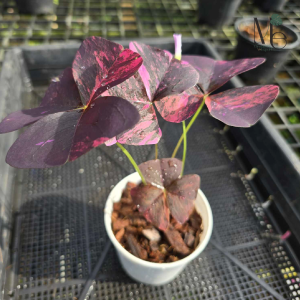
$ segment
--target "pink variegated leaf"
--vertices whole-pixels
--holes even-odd
[[[131,190],[131,196],[133,201],[135,205],[137,205],[138,209],[144,216],[151,223],[158,228],[162,230],[166,230],[169,224],[169,210],[166,204],[165,197],[163,189],[158,188],[152,185],[141,185]]]
[[[162,187],[166,187],[171,184],[174,180],[178,179],[180,175],[182,166],[182,162],[175,158],[168,158],[164,159],[151,160],[146,162],[139,165],[141,171],[144,176],[147,183],[157,185]]]
[[[141,43],[135,42],[131,42],[128,47],[133,51],[139,53],[143,59],[143,63],[139,70],[139,74],[140,74],[146,89],[146,92],[150,101],[154,101],[154,96],[170,65],[169,55],[164,51],[160,49],[149,46]]]
[[[240,74],[255,68],[264,62],[266,58],[261,58],[241,59],[229,61],[217,61],[213,59],[207,57],[201,56],[190,56],[184,55],[181,59],[188,62],[199,72],[199,79],[198,83],[201,87],[205,94],[211,93],[229,81],[233,77]]]
[[[176,180],[167,188],[167,200],[171,214],[178,222],[182,224],[187,221],[194,207],[194,200],[196,199],[199,187],[200,187],[200,176],[193,174],[195,175],[186,175],[181,178]]]
[[[252,86],[232,89],[206,98],[206,104],[212,116],[218,119],[228,125],[239,127],[249,127],[256,123],[265,111],[277,97],[279,92],[279,86],[267,85],[265,86]]]
[[[124,50],[123,46],[99,37],[92,37],[85,39],[77,52],[73,64],[73,76],[80,92],[82,103],[87,104],[92,100],[96,98],[107,89],[126,80],[134,74],[142,64],[142,58],[136,53],[128,49]]]
[[[142,66],[140,67],[139,72],[143,81],[148,96],[151,101],[154,101],[170,95],[181,93],[191,87],[196,85],[199,76],[196,70],[191,65],[186,62],[177,60],[173,58],[170,60],[171,56],[166,51],[136,42],[132,42],[130,45],[130,49],[140,54],[144,62]]]
[[[157,89],[153,100],[158,101],[163,98],[171,95],[175,95],[180,94],[192,87],[196,85],[198,81],[198,74],[196,70],[188,63],[184,61],[180,61],[173,58],[168,69],[165,74]]]
[[[143,60],[138,54],[128,49],[124,49],[119,56],[111,68],[109,68],[108,73],[102,81],[97,91],[94,95],[94,99],[101,95],[104,91],[123,82],[127,79],[134,75],[142,64]]]
[[[61,75],[53,80],[45,94],[39,107],[31,109],[17,111],[10,114],[0,123],[0,133],[5,133],[17,130],[25,126],[29,125],[50,114],[71,110],[76,108],[82,105],[78,89],[73,78],[72,72],[72,68],[67,68]]]
[[[105,145],[110,145],[116,142],[124,144],[137,145],[154,144],[158,143],[162,134],[160,129],[153,105],[148,98],[145,88],[139,74],[138,73],[133,76],[121,84],[114,87],[106,91],[101,95],[107,95],[120,97],[125,99],[135,106],[139,112],[140,118],[139,122],[131,129],[124,131],[122,134],[118,135],[114,141],[110,141]]]
[[[132,128],[139,120],[139,114],[136,108],[127,101],[118,97],[100,97],[94,101],[89,108],[85,110],[77,126],[76,132],[73,141],[72,150],[71,148],[69,160],[72,161],[94,148],[126,130]]]
[[[157,109],[163,118],[167,121],[175,123],[179,123],[189,118],[194,114],[201,104],[203,99],[203,95],[201,91],[199,91],[196,86],[189,89],[178,95],[173,95],[166,97],[154,102]]]
[[[126,131],[122,133],[117,136],[117,141],[122,144],[135,145],[149,145],[158,143],[162,135],[161,129],[160,129],[153,105],[148,103],[147,104],[143,103],[133,102],[132,104],[136,107],[138,111],[140,116],[140,120],[133,128]]]

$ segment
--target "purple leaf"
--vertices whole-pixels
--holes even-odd
[[[161,230],[163,230],[163,231],[167,229],[169,225],[169,215],[170,213],[168,207],[167,208],[165,197],[163,193],[154,202],[144,214],[145,218],[155,226]]]
[[[160,195],[163,194],[163,190],[152,185],[147,185],[141,184],[141,185],[132,189],[131,190],[131,196],[133,201],[135,205],[137,205],[140,212],[143,213],[147,210]]]
[[[167,199],[169,206],[170,211],[172,215],[176,220],[182,224],[187,221],[194,207],[194,200],[196,199],[199,187],[200,187],[200,176],[193,174],[195,175],[186,175],[179,179],[173,182],[168,188]]]
[[[65,111],[70,110],[70,107],[67,107],[60,106],[56,107],[39,107],[31,109],[17,111],[10,114],[0,123],[0,133],[6,133],[14,131],[19,129],[25,126],[29,125],[50,114],[52,114]]]
[[[265,111],[277,97],[279,92],[279,86],[267,85],[265,86],[254,86],[232,89],[206,98],[206,104],[212,116],[231,126],[242,127],[249,127],[256,123]]]
[[[108,146],[118,141],[119,143],[126,144],[136,145],[155,144],[160,140],[161,135],[161,131],[159,127],[158,121],[153,106],[147,96],[145,88],[139,74],[138,73],[121,84],[114,87],[106,91],[103,95],[107,95],[120,97],[128,100],[131,104],[135,106],[139,112],[140,116],[140,120],[133,128],[123,132],[122,134],[118,135],[114,141],[109,141]]]
[[[142,60],[140,56],[128,49],[124,50],[124,48],[120,45],[99,37],[91,37],[83,41],[77,53],[73,65],[73,76],[80,92],[82,101],[84,104],[88,104],[91,100],[96,98],[107,89],[126,80],[136,72],[142,64]]]
[[[78,124],[74,138],[69,160],[72,161],[76,159],[90,150],[122,132],[131,128],[139,121],[139,114],[136,108],[127,101],[118,97],[100,97],[93,102],[88,109],[85,110]]]
[[[139,165],[139,167],[147,183],[147,186],[142,184],[131,190],[131,195],[134,202],[138,207],[139,211],[155,226],[162,230],[166,230],[169,223],[169,217],[170,211],[172,215],[178,222],[183,223],[187,220],[194,206],[194,204],[200,184],[200,177],[197,175],[187,175],[180,178],[182,163],[180,160],[173,158],[169,158],[165,159],[148,161]]]
[[[143,65],[140,67],[139,72],[143,81],[148,96],[151,101],[154,101],[170,95],[181,93],[193,86],[195,86],[198,81],[198,72],[189,64],[187,62],[179,61],[175,59],[170,60],[170,56],[166,51],[136,42],[131,42],[129,46],[130,49],[140,54],[143,59]]]
[[[199,80],[198,82],[205,94],[211,93],[223,85],[227,82],[233,77],[240,74],[255,68],[264,62],[266,58],[259,58],[243,59],[228,61],[217,61],[207,57],[199,56],[188,56],[184,55],[181,59],[188,62],[199,72]]]
[[[68,106],[74,108],[82,106],[82,104],[78,88],[73,77],[72,68],[66,68],[59,77],[53,79],[44,96],[41,102],[40,107],[47,107]]]
[[[76,130],[76,125],[82,115],[75,111],[70,112],[61,112],[47,116],[38,121],[28,128],[15,142],[7,153],[6,162],[10,165],[17,168],[45,168],[63,164],[67,162],[72,144],[73,137]]]
[[[17,130],[23,127],[33,123],[46,116],[50,114],[71,110],[76,108],[82,105],[81,102],[79,93],[73,77],[71,68],[67,68],[61,75],[53,80],[45,94],[40,106],[36,108],[26,110],[22,110],[14,112],[7,116],[0,124],[0,133],[5,133]]]
[[[46,116],[31,126],[25,133],[20,136],[10,149],[7,155],[7,163],[18,168],[43,168],[57,166],[76,159],[88,151],[134,125],[139,119],[139,114],[135,107],[125,100],[117,97],[101,97],[91,104],[88,108],[80,110],[79,109],[67,112],[61,112]]]
[[[180,175],[182,166],[182,162],[175,158],[166,158],[168,159],[152,160],[148,161],[139,165],[139,167],[145,178],[146,182],[150,184],[154,184],[162,187],[166,187],[171,184],[174,180],[178,179]]]
[[[203,93],[196,88],[197,87],[193,87],[178,95],[169,96],[154,102],[158,111],[165,120],[171,122],[175,123],[179,123],[187,119],[193,115],[196,111],[202,102],[203,98]]]
[[[164,191],[161,189],[151,185],[141,185],[131,190],[131,196],[134,203],[138,208],[141,213],[143,213],[144,217],[156,227],[162,230],[166,230],[169,224],[169,210],[166,204],[165,200]]]
[[[173,58],[168,69],[167,70],[157,89],[153,100],[156,102],[165,97],[172,95],[180,94],[192,87],[194,87],[198,82],[198,74],[196,70],[188,63],[184,61],[180,61]]]
[[[113,65],[108,71],[107,78],[103,79],[100,86],[94,96],[95,99],[106,90],[123,82],[135,74],[141,65],[143,61],[141,57],[136,53],[126,48],[119,56]]]
[[[139,112],[140,120],[133,128],[126,131],[122,133],[117,136],[117,141],[122,144],[137,145],[144,145],[157,144],[159,141],[162,135],[161,129],[160,129],[153,105],[146,103],[148,104],[133,102],[135,103],[131,103],[136,107]]]
[[[140,67],[139,72],[143,81],[149,100],[152,101],[154,100],[154,96],[170,65],[169,55],[164,51],[160,49],[156,48],[143,44],[135,42],[131,42],[129,45],[130,49],[140,54],[143,59],[143,65]]]

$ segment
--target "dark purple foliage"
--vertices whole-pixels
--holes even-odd
[[[136,42],[130,43],[130,49],[140,54],[143,59],[143,64],[136,75],[130,78],[123,83],[105,92],[105,95],[116,96],[124,98],[130,101],[140,112],[140,120],[135,127],[125,132],[106,143],[108,146],[118,141],[123,144],[139,145],[152,144],[157,144],[161,136],[161,131],[158,124],[153,104],[155,104],[162,117],[167,121],[179,123],[193,115],[199,106],[203,97],[198,89],[192,88],[197,84],[199,77],[198,73],[189,63],[175,59],[172,54],[167,51]]]
[[[9,150],[6,160],[8,164],[20,168],[44,168],[63,164],[76,159],[91,149],[105,142],[126,130],[130,129],[138,122],[140,117],[137,109],[124,98],[113,96],[102,96],[101,94],[108,89],[124,81],[133,75],[142,64],[142,58],[136,53],[117,44],[98,37],[90,37],[83,42],[76,55],[72,68],[67,68],[60,77],[54,79],[48,89],[39,107],[32,109],[15,112],[6,117],[0,124],[0,134],[16,130],[30,124],[34,123],[26,132],[21,135]]]
[[[225,84],[233,77],[257,67],[266,60],[262,58],[242,59],[230,61],[216,61],[208,57],[194,56],[183,56],[182,59],[187,61],[198,71],[199,77],[198,85],[201,90],[199,96],[204,94],[207,97],[205,102],[212,116],[231,126],[242,127],[248,127],[256,123],[265,111],[277,97],[279,92],[278,86],[271,85],[247,87],[229,90],[221,93],[210,96],[209,94],[213,92]],[[196,93],[196,87],[194,87],[192,93]],[[194,101],[191,105],[198,105]],[[199,99],[200,104],[203,98]]]
[[[158,228],[162,230],[166,230],[169,224],[169,215],[171,214],[179,223],[183,223],[187,221],[194,207],[194,201],[196,198],[198,190],[200,186],[200,177],[197,175],[187,175],[180,177],[182,162],[175,158],[166,158],[168,159],[152,160],[141,164],[139,167],[145,178],[147,185],[141,185],[131,190],[131,195],[134,202],[137,206],[140,212],[144,215],[146,219]]]

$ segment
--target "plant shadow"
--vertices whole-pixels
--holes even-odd
[[[18,250],[17,276],[17,285],[24,287],[34,284],[40,286],[49,286],[61,283],[73,284],[77,280],[83,280],[82,283],[89,278],[105,246],[109,241],[104,228],[104,221],[103,206],[93,205],[84,200],[80,201],[80,198],[84,199],[85,193],[77,191],[74,196],[68,196],[56,193],[44,196],[36,197],[21,206],[19,215],[20,231],[16,233],[18,236],[18,247],[14,251]],[[103,281],[113,281],[134,282],[124,273],[112,245],[104,263],[97,277]],[[77,196],[81,193],[82,198]]]

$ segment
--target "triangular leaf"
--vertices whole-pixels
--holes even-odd
[[[90,107],[83,112],[75,134],[69,160],[73,161],[93,148],[101,144],[124,131],[133,127],[139,120],[139,114],[136,108],[127,101],[118,97],[100,97],[93,102]]]
[[[241,59],[229,61],[217,61],[213,59],[207,57],[201,56],[190,56],[184,55],[181,59],[188,62],[199,72],[199,79],[198,83],[202,89],[206,94],[211,93],[229,81],[233,77],[240,74],[255,68],[264,62],[266,58],[261,58]]]
[[[169,223],[169,211],[166,205],[164,194],[163,190],[152,185],[143,185],[143,184],[131,190],[131,196],[133,201],[135,205],[137,205],[139,211],[143,214],[145,218],[155,226],[162,230],[164,230],[168,227]]]
[[[144,217],[155,226],[159,229],[163,231],[164,231],[168,228],[169,224],[169,219],[170,213],[168,207],[167,207],[165,198],[164,194],[161,194],[154,202],[144,214]]]
[[[171,214],[178,222],[182,224],[187,221],[194,207],[194,200],[196,199],[199,187],[200,187],[200,176],[193,174],[195,175],[186,175],[179,179],[173,182],[167,189],[167,200]]]
[[[46,92],[41,102],[40,106],[45,107],[69,106],[74,108],[82,106],[82,104],[78,88],[73,77],[72,68],[66,68],[59,77],[52,79],[51,83]]]
[[[49,87],[45,94],[39,107],[31,109],[17,111],[10,114],[0,123],[0,133],[5,133],[17,130],[25,126],[29,125],[50,114],[71,110],[76,108],[82,105],[78,89],[72,75],[72,69],[67,67],[60,76],[52,80],[52,82]]]
[[[139,70],[139,74],[140,74],[146,89],[147,94],[150,100],[154,101],[170,95],[181,93],[193,86],[198,82],[198,72],[190,65],[183,61],[179,61],[171,57],[170,54],[165,51],[141,43],[131,42],[130,45],[130,49],[140,54],[144,61]]]
[[[106,91],[101,95],[106,95],[115,96],[123,98],[127,100],[136,107],[139,112],[140,116],[140,120],[133,128],[128,130],[117,136],[114,142],[118,142],[124,144],[136,145],[155,144],[160,140],[161,135],[161,131],[159,127],[158,121],[152,104],[148,98],[145,88],[139,74],[138,73],[133,76],[121,84],[114,87]],[[109,141],[109,145],[113,144],[113,141]]]
[[[35,123],[24,133],[20,136],[10,149],[7,155],[7,163],[18,168],[42,168],[51,167],[64,164],[69,160],[74,160],[100,144],[108,140],[125,129],[131,128],[139,119],[139,114],[135,107],[125,100],[117,97],[105,97],[96,100],[93,104],[93,106],[83,110],[78,109],[73,111],[56,113],[45,117]]]
[[[69,112],[61,112],[47,116],[38,121],[28,128],[16,141],[9,150],[5,161],[10,165],[17,168],[41,168],[52,167],[57,165],[61,165],[67,162],[72,144],[73,139],[76,129],[76,125],[80,118],[81,114],[76,111]]]
[[[159,100],[154,102],[157,109],[163,118],[167,121],[175,123],[179,123],[187,119],[193,115],[201,104],[203,99],[203,95],[201,91],[200,91],[195,87],[193,87],[178,95],[172,95]]]
[[[144,176],[147,183],[157,185],[162,187],[166,187],[171,184],[174,180],[178,179],[180,175],[182,166],[182,162],[175,158],[166,158],[168,159],[152,160],[148,161],[139,165],[139,167]]]
[[[126,50],[120,45],[99,37],[91,37],[84,40],[76,54],[73,64],[73,75],[81,95],[82,103],[87,104],[97,97],[106,89],[125,80],[134,74],[143,62],[140,56],[128,49]]]
[[[44,117],[50,114],[53,114],[58,112],[62,112],[72,109],[69,107],[57,106],[59,107],[39,107],[31,109],[17,111],[10,114],[0,123],[0,133],[6,133],[14,131],[24,127],[25,126],[32,124]]]
[[[97,98],[100,95],[106,90],[123,82],[135,74],[141,65],[143,61],[141,57],[136,53],[128,49],[124,49],[120,54],[114,64],[109,68],[108,73],[102,81],[98,89],[93,98]]]
[[[265,111],[277,97],[279,92],[279,86],[267,85],[265,86],[252,86],[233,89],[214,95],[210,96],[206,98],[206,104],[212,116],[231,126],[242,127],[249,127],[256,123]]]
[[[198,74],[196,70],[188,63],[184,61],[180,61],[173,58],[170,63],[170,65],[165,74],[157,89],[153,100],[158,101],[163,98],[172,95],[180,94],[192,87],[196,85],[198,81]]]
[[[131,190],[131,196],[133,201],[136,206],[137,204],[138,210],[142,213],[144,213],[154,202],[164,191],[160,188],[158,188],[152,185],[146,185],[142,184],[132,189]]]
[[[144,84],[149,100],[153,101],[154,96],[170,65],[169,56],[166,52],[160,49],[149,46],[141,43],[136,42],[132,42],[128,45],[130,49],[140,54],[143,59],[143,63],[139,70],[139,74],[140,74]]]
[[[122,144],[135,145],[144,145],[157,144],[159,141],[162,135],[161,129],[160,129],[153,105],[149,104],[150,103],[145,104],[143,103],[133,102],[133,104],[137,109],[141,118],[137,124],[133,128],[126,131],[122,133],[117,136],[117,141]]]

